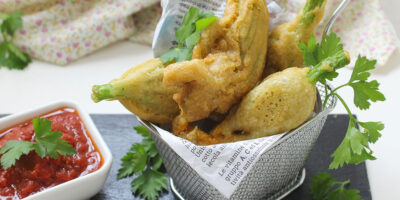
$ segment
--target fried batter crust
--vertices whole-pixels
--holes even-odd
[[[122,96],[115,98],[126,108],[133,113],[134,113],[142,119],[155,123],[170,123],[179,113],[179,108],[172,98],[173,94],[177,91],[177,88],[171,87],[166,87],[162,84],[164,65],[160,59],[151,59],[132,68],[125,72],[119,79],[115,79],[110,82],[112,84],[116,87],[123,89]]]
[[[202,33],[200,41],[194,48],[192,60],[169,65],[165,70],[163,82],[165,86],[176,86],[182,89],[174,95],[174,99],[178,104],[181,110],[181,117],[184,116],[188,122],[191,122],[206,118],[213,112],[224,114],[256,85],[260,79],[264,68],[267,49],[269,14],[264,0],[227,0],[227,6],[223,17],[210,26]]]
[[[307,0],[305,7],[302,9],[294,20],[288,22],[278,26],[272,31],[269,37],[268,53],[267,58],[267,65],[265,73],[264,71],[265,77],[275,70],[281,71],[289,67],[293,67],[295,66],[300,67],[304,66],[304,62],[302,53],[298,46],[300,42],[301,43],[306,43],[311,37],[314,33],[316,27],[324,16],[324,11],[327,0]],[[311,5],[321,3],[321,6],[317,6],[313,9],[309,10],[307,8]]]
[[[316,87],[310,83],[306,75],[310,68],[301,68],[293,67],[280,72],[275,73],[268,77],[258,86],[254,89],[245,97],[236,110],[231,113],[228,117],[211,132],[211,136],[225,142],[231,142],[268,136],[289,131],[299,126],[309,118],[313,111],[316,99]]]

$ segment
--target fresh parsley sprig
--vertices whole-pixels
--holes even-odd
[[[35,134],[35,143],[28,141],[19,141],[15,140],[7,141],[4,146],[0,150],[0,155],[2,155],[0,161],[3,169],[7,169],[15,164],[18,159],[23,155],[28,155],[33,149],[42,159],[47,155],[51,158],[56,159],[60,158],[58,154],[65,156],[66,155],[71,155],[76,153],[76,151],[67,141],[59,139],[62,137],[62,133],[57,131],[51,131],[51,121],[47,119],[36,118],[32,120]]]
[[[2,36],[3,41],[0,45],[0,67],[6,67],[9,69],[14,69],[21,70],[27,67],[27,65],[32,61],[29,55],[21,50],[21,49],[12,43],[12,39],[16,31],[22,28],[23,23],[22,22],[22,14],[20,11],[16,11],[9,14],[0,13],[0,19],[2,22],[0,26],[0,29]]]
[[[313,181],[311,185],[310,183],[311,194],[314,200],[340,200],[338,199],[345,200],[360,200],[361,198],[359,194],[359,191],[354,189],[346,189],[345,186],[351,182],[349,180],[342,182],[338,181],[332,177],[329,173],[320,173],[312,178]]]
[[[185,15],[182,24],[175,33],[176,42],[178,43],[176,48],[171,49],[161,56],[160,58],[164,63],[179,62],[192,59],[192,52],[194,47],[200,39],[200,33],[207,27],[214,22],[218,18],[211,12],[201,12],[198,8],[190,7],[188,11]]]
[[[131,183],[131,189],[133,193],[137,193],[145,198],[149,200],[154,200],[158,198],[160,192],[168,188],[167,178],[166,175],[159,170],[162,165],[162,159],[158,152],[154,142],[144,126],[138,126],[134,128],[138,134],[140,134],[143,138],[141,143],[137,143],[133,144],[130,150],[121,160],[122,162],[121,167],[118,171],[117,179],[121,179],[130,176],[134,174],[138,175]]]
[[[332,33],[322,40],[321,44],[317,43],[315,37],[312,37],[307,44],[299,44],[299,48],[302,50],[305,65],[313,67],[308,74],[309,79],[315,82],[319,82],[324,83],[326,96],[323,106],[325,108],[329,97],[334,96],[338,98],[348,113],[350,118],[347,132],[342,142],[331,156],[333,160],[328,168],[335,169],[341,167],[345,164],[358,164],[367,160],[375,160],[373,153],[368,144],[375,143],[381,136],[381,132],[384,128],[384,124],[380,122],[360,122],[354,117],[347,104],[341,96],[336,92],[342,88],[350,85],[354,92],[354,105],[362,110],[369,109],[371,102],[385,101],[385,97],[379,90],[379,83],[375,80],[369,81],[370,75],[369,71],[375,68],[376,60],[369,60],[365,57],[359,56],[357,60],[350,79],[348,82],[340,86],[328,93],[327,84],[327,80],[331,81],[339,75],[336,71],[349,63],[345,63],[335,66],[330,66],[326,59],[339,55],[343,55],[343,46],[340,42],[340,38]],[[357,126],[363,127],[363,131],[360,131]]]

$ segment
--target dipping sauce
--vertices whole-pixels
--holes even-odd
[[[0,200],[20,199],[28,196],[32,194],[68,181],[95,171],[99,169],[103,163],[102,157],[79,116],[76,110],[69,108],[62,108],[40,117],[46,118],[52,121],[52,131],[58,131],[64,134],[61,139],[65,140],[75,148],[78,153],[68,156],[62,156],[58,159],[53,159],[48,156],[41,158],[32,150],[28,155],[24,155],[17,161],[15,165],[5,170],[0,165]],[[3,131],[0,130],[0,148],[9,140],[24,140],[34,142],[35,138],[32,119]]]

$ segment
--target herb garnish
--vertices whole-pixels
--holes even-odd
[[[343,67],[349,63],[343,63],[343,65],[331,66],[329,62],[319,63],[324,59],[331,56],[338,55],[343,51],[343,46],[340,42],[340,38],[333,33],[331,33],[322,40],[321,44],[317,43],[314,36],[305,44],[301,43],[298,47],[302,50],[305,65],[313,67],[307,75],[312,80],[318,81],[325,85],[325,99],[322,106],[325,108],[329,98],[332,96],[336,96],[345,108],[350,118],[346,134],[342,142],[331,156],[334,160],[329,164],[329,169],[337,169],[345,164],[358,164],[368,160],[375,160],[372,150],[369,148],[369,144],[374,143],[381,137],[381,132],[384,128],[384,124],[380,122],[360,122],[354,117],[347,104],[344,100],[337,92],[341,88],[348,86],[352,88],[354,92],[354,105],[362,110],[369,109],[371,102],[385,101],[385,97],[379,90],[379,83],[375,80],[370,81],[370,70],[375,69],[376,60],[369,60],[365,57],[358,56],[350,80],[346,83],[334,89],[328,93],[327,79],[331,81],[339,75],[336,70]],[[313,177],[313,182],[310,187],[313,198],[317,200],[325,200],[342,199],[357,200],[361,199],[358,190],[343,188],[350,181],[340,182],[335,180],[332,176],[327,173],[322,173]],[[362,127],[363,131],[358,130],[357,125]]]
[[[194,47],[200,39],[200,34],[202,30],[203,30],[215,21],[218,17],[214,16],[213,12],[203,12],[199,11],[199,9],[194,7],[190,7],[188,11],[185,15],[182,24],[175,33],[176,40],[179,45],[175,48],[171,49],[161,56],[160,58],[164,63],[177,62],[188,60],[192,59],[192,52]]]
[[[0,29],[2,36],[3,41],[0,45],[0,67],[6,67],[9,69],[14,69],[21,70],[25,68],[31,61],[31,60],[28,54],[24,52],[18,47],[12,43],[12,39],[16,31],[22,28],[23,23],[22,22],[22,14],[20,11],[16,11],[9,14],[0,13],[0,19],[2,22],[0,26]]]
[[[314,200],[340,200],[338,199],[345,200],[360,200],[361,198],[359,194],[359,191],[354,189],[345,189],[345,186],[351,182],[349,180],[342,182],[336,180],[328,173],[321,173],[312,178],[313,182],[314,183],[310,184],[311,194]]]
[[[357,60],[349,82],[346,83],[336,88],[329,93],[325,88],[326,97],[323,105],[326,106],[329,97],[336,96],[345,108],[350,118],[347,132],[343,141],[332,155],[333,159],[329,167],[331,169],[336,169],[343,166],[344,163],[349,164],[358,164],[367,160],[375,160],[376,158],[372,155],[372,151],[369,147],[369,143],[375,143],[381,136],[380,131],[384,130],[384,124],[380,122],[360,122],[354,117],[347,104],[337,92],[340,89],[346,86],[352,87],[354,92],[354,104],[361,109],[368,109],[370,106],[370,102],[384,101],[385,97],[379,90],[379,83],[375,80],[369,81],[370,74],[369,70],[375,69],[376,60],[369,60],[365,57],[359,56]],[[340,42],[340,38],[332,33],[324,38],[320,44],[317,43],[315,37],[312,37],[307,44],[300,44],[299,46],[303,54],[305,64],[308,66],[314,66],[308,74],[309,78],[318,76],[317,80],[322,83],[327,87],[327,80],[332,80],[338,76],[336,70],[346,65],[334,66],[329,66],[328,62],[315,66],[325,58],[335,55],[343,51],[343,46]],[[361,132],[357,127],[357,124],[365,129]]]
[[[122,162],[121,167],[118,171],[118,179],[124,178],[135,174],[139,174],[131,183],[131,189],[133,193],[137,193],[145,198],[149,200],[154,200],[158,197],[160,192],[168,188],[167,179],[166,174],[159,171],[159,170],[162,165],[162,159],[158,152],[154,142],[144,126],[138,126],[134,128],[138,134],[140,134],[143,138],[142,142],[133,144],[130,150],[121,160]]]
[[[23,155],[28,155],[33,149],[42,159],[47,155],[51,158],[56,159],[60,158],[58,154],[65,156],[66,155],[71,155],[76,153],[76,151],[67,141],[59,139],[62,137],[62,133],[57,131],[51,131],[51,121],[47,119],[36,118],[32,120],[35,134],[35,143],[28,141],[16,141],[18,140],[7,141],[4,146],[0,150],[0,154],[2,155],[0,161],[3,169],[7,169],[15,164],[16,160],[17,160]]]

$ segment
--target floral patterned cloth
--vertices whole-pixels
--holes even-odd
[[[31,55],[40,60],[62,65],[77,59],[116,41],[128,38],[134,42],[145,44],[151,44],[157,22],[161,13],[161,8],[157,0],[0,0],[0,12],[9,12],[20,9],[24,14],[24,21],[23,28],[15,36],[15,42]],[[378,0],[352,0],[334,25],[333,29],[342,39],[346,48],[352,53],[353,60],[359,54],[367,56],[378,60],[378,64],[383,65],[398,45],[398,40],[392,25],[385,17]],[[293,17],[302,7],[306,0],[274,0],[284,6],[288,15]],[[329,16],[342,0],[328,0],[326,16],[323,22],[317,30],[316,34],[320,36]]]
[[[143,34],[149,33],[148,29],[151,24],[145,21],[139,23],[137,19],[143,19],[142,15],[148,16],[156,22],[160,12],[156,9],[159,0],[0,0],[0,12],[10,12],[14,10],[20,10],[24,13],[23,20],[23,28],[15,36],[15,43],[35,58],[57,64],[65,64],[79,58],[118,40],[134,36],[137,36],[134,41],[148,43],[148,39],[143,37]],[[145,9],[152,6],[156,6],[152,9]]]
[[[378,66],[384,65],[388,60],[390,56],[399,45],[399,41],[392,24],[387,19],[378,0],[352,0],[338,18],[333,27],[332,31],[338,34],[341,38],[345,49],[349,51],[351,55],[353,65],[358,55],[366,56],[371,59],[377,59],[378,63]],[[333,12],[343,0],[328,0],[324,19],[317,29],[316,35],[321,37],[325,27]],[[300,10],[304,4],[305,0],[278,0],[283,3],[290,14],[294,16],[296,12]]]

